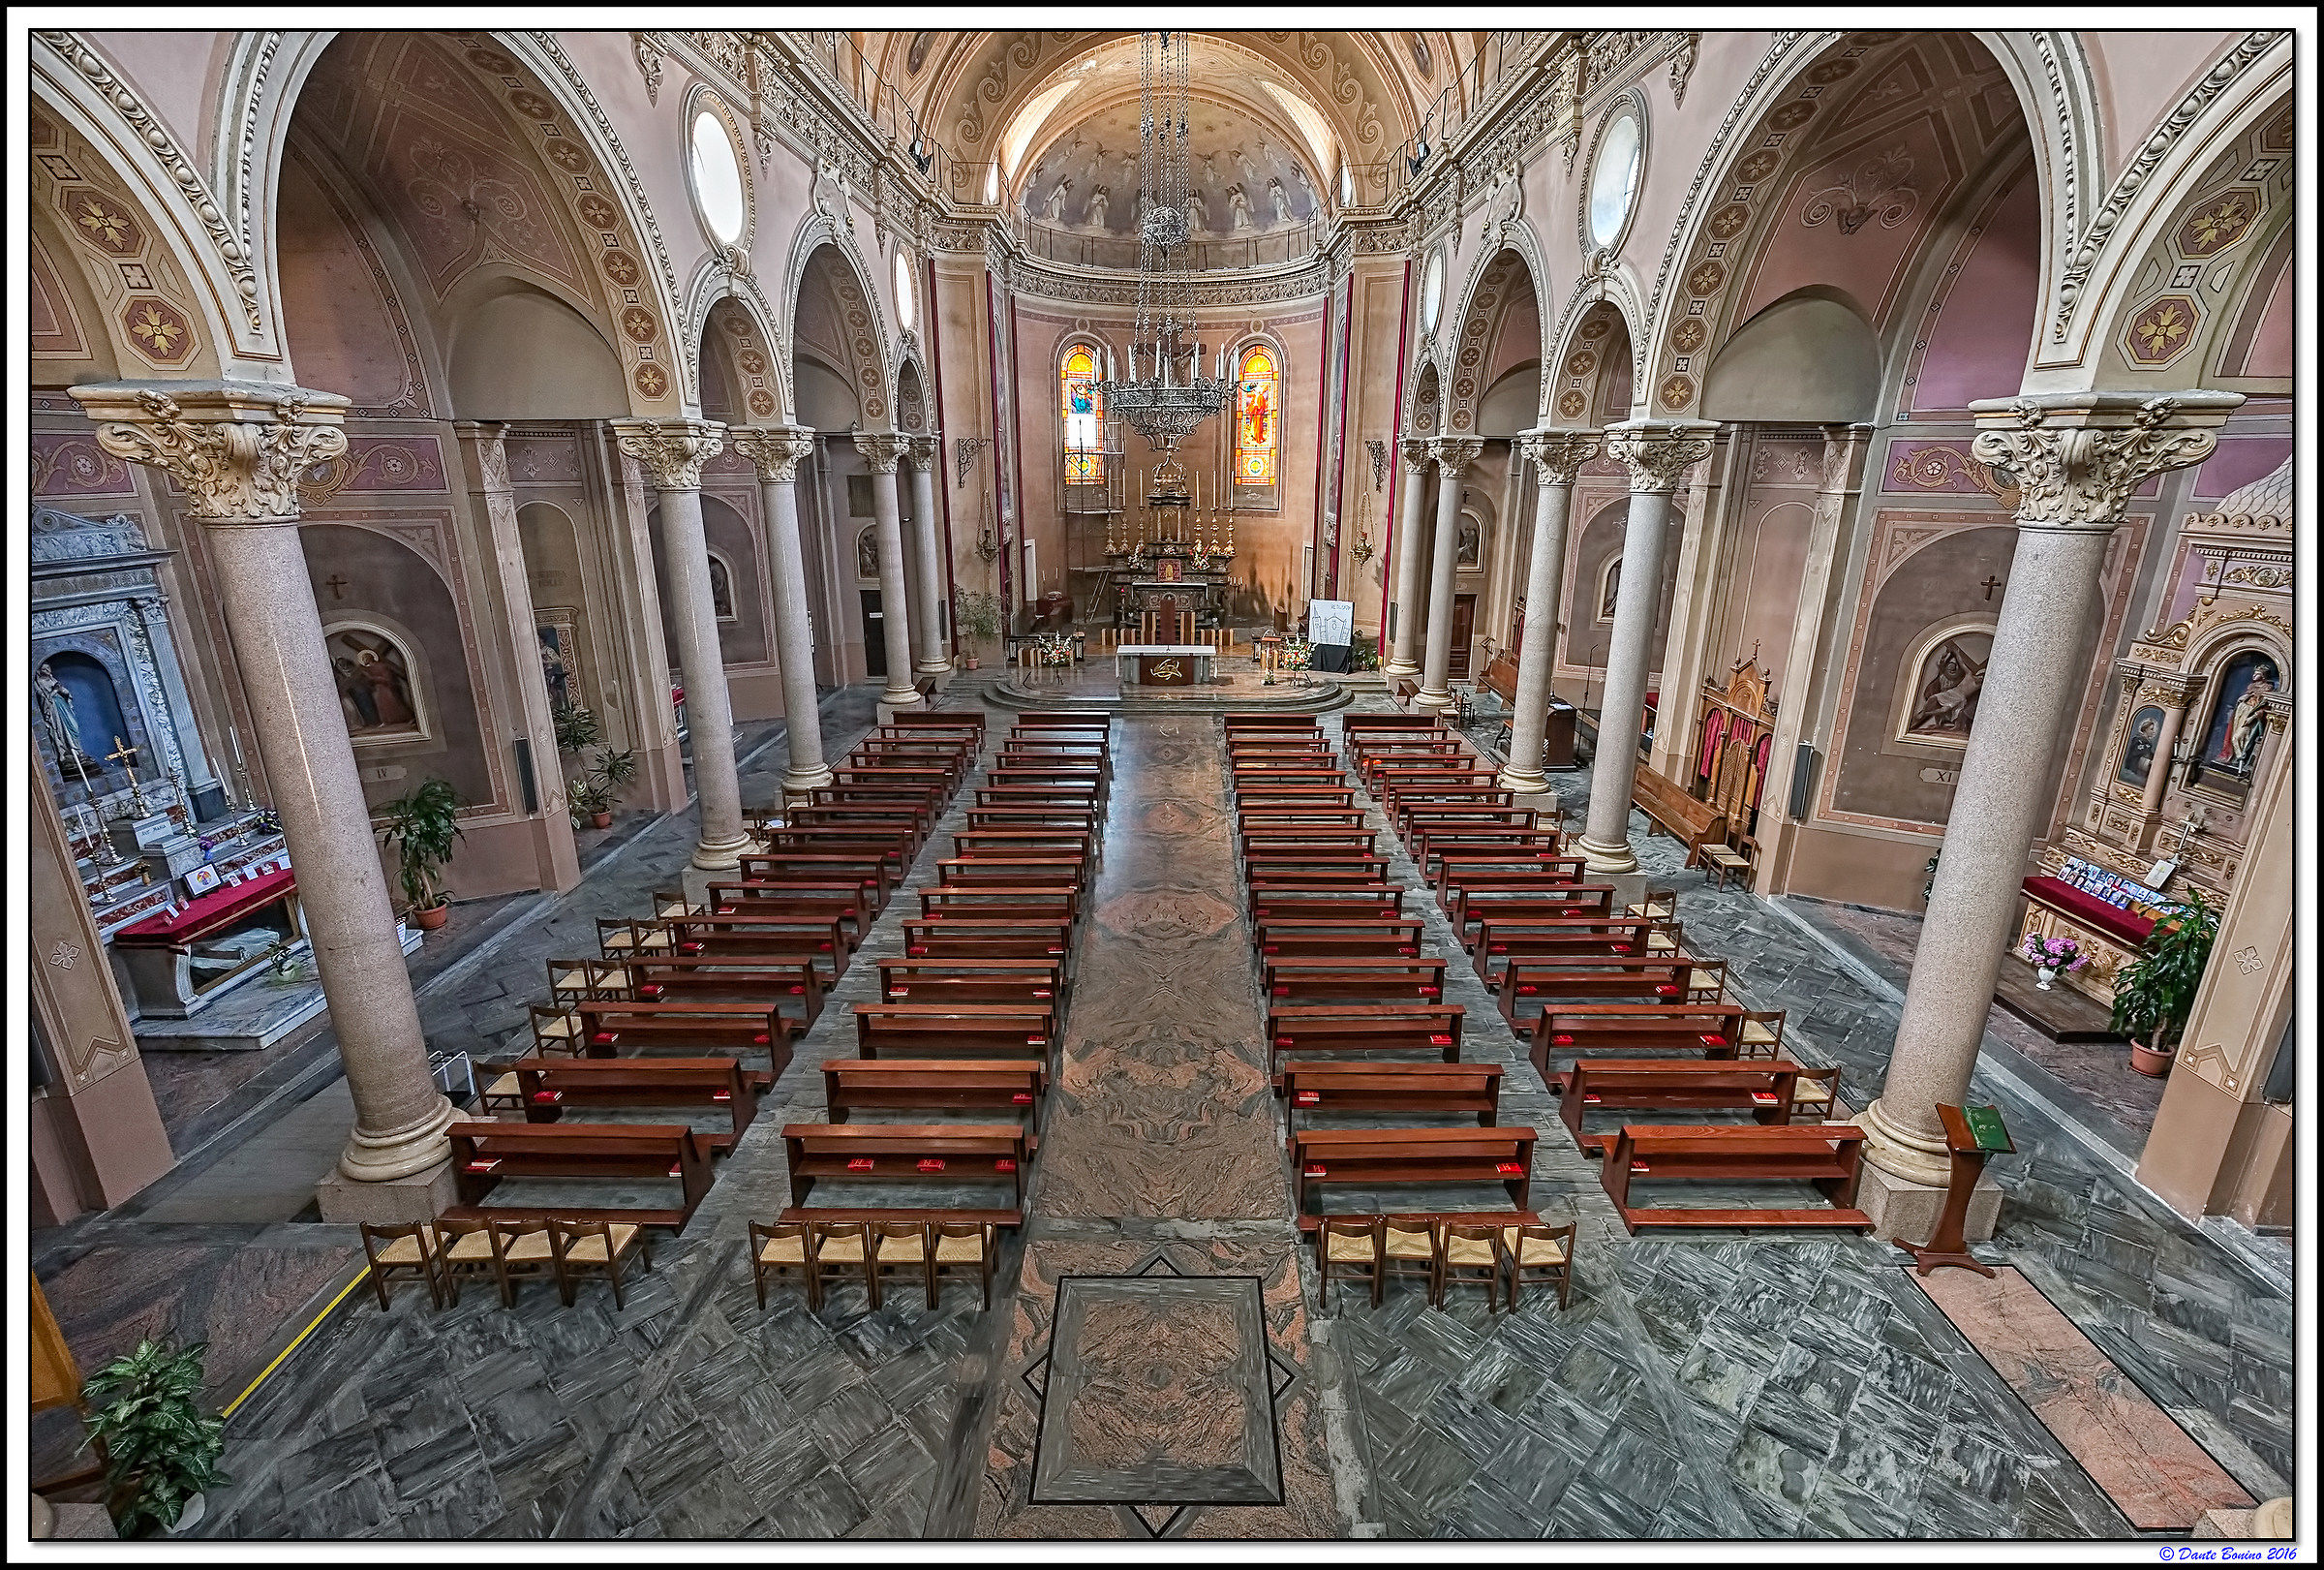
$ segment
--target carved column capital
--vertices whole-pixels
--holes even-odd
[[[2120,521],[2127,499],[2151,476],[2202,462],[2216,447],[2217,428],[2244,400],[2240,393],[2192,390],[2156,395],[2110,392],[2061,393],[1977,401],[1970,405],[1979,427],[1971,448],[1976,460],[2011,472],[2021,494],[2016,517],[2021,526],[2110,530]]]
[[[874,474],[894,474],[907,449],[908,439],[893,432],[858,432],[853,438],[856,448]]]
[[[1578,430],[1545,430],[1526,433],[1518,437],[1518,448],[1523,457],[1535,465],[1539,483],[1544,486],[1572,486],[1581,466],[1598,455],[1602,445],[1599,432]]]
[[[1709,455],[1717,425],[1711,421],[1679,420],[1675,421],[1628,421],[1608,426],[1605,432],[1607,452],[1629,470],[1633,492],[1670,493],[1681,488],[1688,469]]]
[[[809,459],[814,450],[815,432],[808,427],[737,427],[729,433],[736,451],[754,466],[758,480],[781,483],[795,482],[800,465]]]
[[[1417,476],[1424,471],[1433,458],[1431,439],[1407,436],[1401,439],[1399,445],[1400,454],[1403,465],[1408,472]]]
[[[2136,702],[2155,703],[2169,708],[2185,709],[2191,701],[2199,685],[2194,679],[2184,676],[2149,677],[2136,691]]]
[[[940,437],[932,435],[911,435],[903,438],[906,459],[914,468],[933,474],[941,455],[942,444]]]
[[[718,422],[688,419],[620,419],[612,422],[622,451],[639,463],[658,489],[665,491],[699,489],[702,465],[723,449],[726,427]]]
[[[98,425],[97,440],[105,450],[125,460],[164,470],[189,495],[192,515],[209,522],[295,520],[299,515],[297,478],[310,465],[341,455],[348,447],[342,419],[350,401],[343,396],[292,386],[243,382],[98,383],[69,389]]]
[[[1483,440],[1476,438],[1438,438],[1432,444],[1441,475],[1455,477],[1481,458],[1483,447]]]

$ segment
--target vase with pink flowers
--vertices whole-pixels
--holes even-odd
[[[2089,963],[2088,957],[2082,953],[2076,940],[2070,938],[2055,938],[2030,933],[2025,938],[2022,951],[2036,969],[2038,990],[2050,990],[2057,976],[2079,970]]]

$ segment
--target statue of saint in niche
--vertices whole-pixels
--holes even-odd
[[[34,683],[39,709],[60,770],[85,769],[90,761],[82,744],[82,734],[76,707],[71,693],[57,677],[49,663],[44,661],[36,670]]]

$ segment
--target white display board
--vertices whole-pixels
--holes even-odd
[[[1311,600],[1308,606],[1308,640],[1313,645],[1348,645],[1353,641],[1353,601],[1330,600]]]

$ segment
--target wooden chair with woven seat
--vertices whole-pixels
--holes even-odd
[[[691,903],[683,889],[654,890],[652,897],[656,920],[666,920],[676,916],[694,912],[700,908]]]
[[[1520,1282],[1528,1271],[1553,1279],[1556,1285],[1560,1309],[1568,1307],[1577,1222],[1557,1226],[1536,1222],[1503,1229],[1502,1244],[1509,1270],[1509,1303],[1513,1312],[1517,1305]]]
[[[524,1108],[521,1087],[510,1063],[480,1062],[475,1065],[482,1083],[478,1094],[484,1116],[489,1119],[506,1114],[522,1117]]]
[[[1626,905],[1623,911],[1624,916],[1661,921],[1676,920],[1677,911],[1677,890],[1670,888],[1649,888],[1640,901]]]
[[[468,1277],[482,1277],[500,1282],[500,1271],[492,1237],[492,1223],[485,1218],[450,1219],[439,1217],[433,1224],[440,1281],[445,1306],[457,1305],[461,1281]]]
[[[1647,930],[1646,946],[1649,955],[1673,954],[1683,951],[1684,943],[1683,923],[1676,920],[1658,923]]]
[[[582,1002],[596,1000],[613,1000],[604,998],[594,985],[590,970],[582,958],[546,960],[551,1008],[559,1012],[564,1012]]]
[[[1330,1308],[1330,1289],[1334,1275],[1357,1278],[1369,1283],[1372,1306],[1379,1307],[1384,1296],[1383,1222],[1379,1216],[1324,1217],[1316,1233],[1319,1289],[1324,1308]]]
[[[851,1277],[861,1279],[867,1287],[872,1308],[879,1306],[877,1279],[872,1268],[868,1223],[859,1222],[813,1222],[810,1242],[810,1267],[818,1303],[826,1280]]]
[[[1719,1001],[1725,999],[1728,961],[1696,959],[1688,971],[1684,984],[1689,1001]]]
[[[1423,1217],[1388,1216],[1382,1219],[1381,1246],[1383,1291],[1387,1277],[1419,1277],[1426,1282],[1428,1304],[1435,1306],[1440,1300],[1440,1264],[1433,1225]]]
[[[567,1007],[535,1004],[530,1006],[534,1053],[541,1055],[580,1056],[584,1046],[578,1015]]]
[[[630,954],[655,952],[669,949],[674,941],[670,930],[651,920],[639,921],[617,918],[600,918],[597,923],[601,953],[607,957],[620,957]]]
[[[495,1262],[495,1274],[505,1307],[514,1307],[517,1278],[536,1276],[559,1278],[560,1272],[548,1219],[536,1217],[504,1217],[490,1221],[490,1236]]]
[[[936,1292],[932,1264],[928,1223],[918,1221],[883,1221],[871,1224],[872,1247],[871,1263],[873,1307],[881,1302],[880,1278],[894,1272],[908,1272],[919,1276],[929,1308],[935,1308]]]
[[[653,1268],[647,1228],[630,1223],[554,1218],[549,1221],[549,1234],[561,1297],[566,1307],[573,1307],[575,1289],[581,1277],[595,1272],[605,1276],[611,1284],[617,1309],[624,1308],[623,1265],[632,1254],[639,1256],[644,1270]]]
[[[1782,1056],[1782,1035],[1787,1010],[1746,1012],[1739,1018],[1737,1057],[1741,1059],[1774,1059]]]
[[[1801,1068],[1795,1080],[1789,1115],[1792,1123],[1811,1122],[1821,1123],[1829,1121],[1836,1103],[1838,1086],[1843,1070],[1839,1065],[1819,1068]]]
[[[1488,1313],[1498,1310],[1498,1288],[1504,1261],[1501,1229],[1487,1225],[1447,1222],[1438,1229],[1439,1252],[1438,1306],[1442,1308],[1449,1288],[1458,1280],[1482,1280],[1488,1290]]]
[[[770,1224],[753,1221],[747,1224],[754,1283],[759,1308],[765,1309],[767,1278],[792,1272],[803,1278],[810,1310],[820,1307],[820,1281],[812,1269],[809,1251],[810,1228],[806,1222],[779,1222]]]
[[[976,1270],[980,1279],[985,1309],[991,1308],[993,1262],[996,1234],[993,1225],[973,1222],[935,1222],[930,1227],[931,1247],[929,1260],[931,1307],[935,1307],[942,1275]]]
[[[1716,838],[1707,837],[1697,847],[1699,859],[1708,879],[1724,889],[1731,878],[1740,876],[1747,880],[1756,864],[1756,844],[1749,835],[1735,832]]]
[[[443,1307],[434,1229],[426,1222],[394,1225],[360,1224],[360,1232],[375,1287],[382,1312],[389,1308],[388,1279],[415,1275],[426,1284],[432,1307]]]

